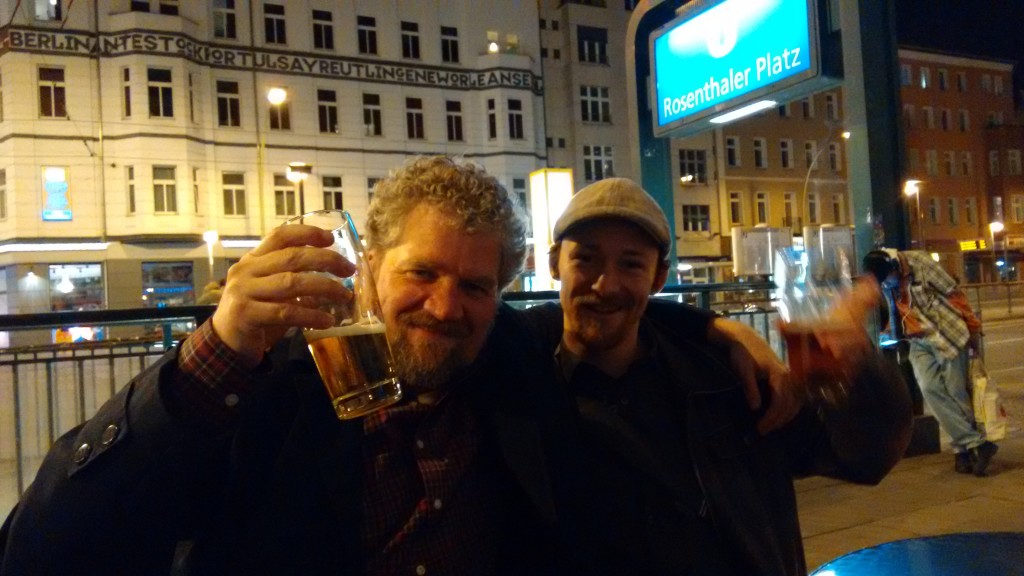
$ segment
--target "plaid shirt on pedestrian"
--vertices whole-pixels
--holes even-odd
[[[363,521],[360,532],[368,576],[403,574],[458,575],[491,573],[498,541],[496,517],[501,495],[479,456],[483,435],[481,425],[465,394],[465,386],[473,384],[462,380],[443,398],[428,402],[411,395],[400,403],[364,418],[363,468],[364,472]],[[243,404],[245,390],[253,370],[217,336],[210,322],[204,323],[182,345],[176,379],[168,392],[171,401],[188,416],[214,429],[228,430],[237,419],[237,406]]]
[[[920,337],[930,342],[945,358],[954,358],[964,349],[970,337],[970,331],[961,311],[948,300],[957,287],[957,283],[924,251],[903,251],[898,254],[901,264],[902,273],[900,281],[901,297],[896,303],[904,322],[904,333],[912,337]]]

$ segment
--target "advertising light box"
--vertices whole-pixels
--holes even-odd
[[[728,0],[708,1],[694,0],[682,9],[679,16],[650,36],[653,77],[652,104],[655,135],[683,135],[686,127],[703,120],[703,128],[714,117],[797,86],[817,77],[819,73],[816,13],[813,0]],[[788,90],[787,97],[793,99],[798,91]],[[809,86],[803,94],[810,93],[815,89]]]

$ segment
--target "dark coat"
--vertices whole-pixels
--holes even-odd
[[[240,424],[227,433],[212,433],[173,415],[160,392],[178,361],[174,350],[130,382],[90,420],[59,438],[0,534],[0,574],[219,574],[248,573],[357,574],[362,562],[359,547],[361,472],[361,422],[337,420],[300,336],[274,349],[269,371],[257,375]],[[652,313],[666,328],[666,338],[680,340],[673,369],[682,374],[703,374],[701,388],[690,393],[690,421],[705,423],[689,429],[690,445],[715,518],[746,557],[764,559],[765,574],[798,574],[804,570],[790,473],[804,467],[864,481],[878,481],[895,460],[888,457],[894,423],[903,417],[898,388],[882,379],[859,388],[869,420],[847,419],[867,440],[837,454],[827,437],[839,428],[810,422],[798,454],[780,436],[759,439],[750,435],[750,418],[739,405],[743,395],[713,349],[702,341],[707,318],[687,308],[652,303]],[[560,334],[560,315],[541,310],[525,315],[502,307],[471,397],[489,432],[495,466],[507,483],[502,526],[505,537],[498,561],[506,574],[586,574],[600,571],[585,506],[591,501],[578,460],[575,404],[554,381],[549,343]]]

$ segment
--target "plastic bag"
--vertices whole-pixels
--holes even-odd
[[[970,363],[970,370],[972,390],[972,401],[976,424],[979,430],[984,433],[988,441],[995,441],[1005,438],[1007,430],[1007,414],[996,384],[988,375],[981,358],[971,358]]]

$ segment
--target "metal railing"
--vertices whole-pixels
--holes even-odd
[[[125,327],[125,335],[94,342],[20,345],[0,349],[0,511],[8,511],[34,476],[42,459],[55,439],[88,418],[122,386],[161,355],[187,333],[174,331],[174,326],[197,326],[213,313],[213,305],[169,308],[42,313],[0,316],[0,331],[15,334],[35,333],[37,341],[51,341],[53,329],[71,326]],[[725,314],[754,328],[782,355],[782,344],[776,329],[777,314],[771,303],[772,283],[703,284],[667,286],[657,297],[676,300]],[[972,303],[986,321],[1024,312],[1024,283],[969,284],[966,288]],[[558,300],[558,292],[506,293],[505,300],[517,307]]]

